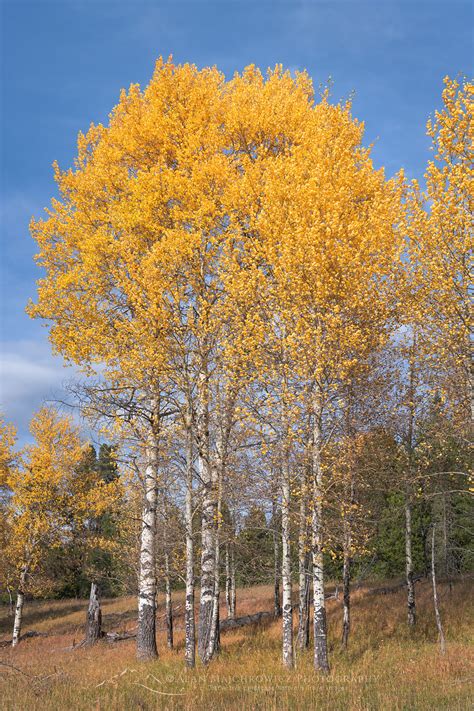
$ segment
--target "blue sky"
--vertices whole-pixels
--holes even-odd
[[[354,90],[354,114],[366,123],[366,142],[376,141],[373,156],[377,165],[384,165],[389,175],[403,166],[409,176],[421,177],[430,150],[425,133],[426,119],[440,103],[443,76],[464,73],[472,76],[472,4],[463,0],[326,0],[299,1],[281,0],[177,0],[171,1],[109,0],[0,0],[2,41],[1,168],[1,259],[0,364],[1,374],[0,407],[18,426],[22,441],[27,435],[27,421],[44,400],[61,396],[63,382],[74,374],[51,355],[45,328],[29,319],[23,311],[28,298],[34,296],[38,272],[32,260],[35,249],[27,228],[31,215],[39,216],[55,192],[51,164],[56,158],[62,167],[69,166],[74,158],[77,133],[92,122],[105,121],[122,88],[136,82],[145,85],[151,76],[156,58],[173,54],[176,62],[190,61],[200,66],[217,65],[227,76],[253,62],[263,68],[279,62],[292,69],[307,69],[317,85],[332,77],[334,98],[346,97]]]

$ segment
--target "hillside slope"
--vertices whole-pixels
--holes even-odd
[[[81,640],[86,602],[76,600],[48,601],[29,604],[25,616],[25,632],[34,630],[45,635],[24,640],[15,651],[5,645],[0,650],[0,708],[4,711],[30,709],[57,711],[94,709],[118,711],[140,709],[273,709],[426,710],[462,710],[470,708],[473,654],[472,637],[474,606],[469,582],[457,582],[451,587],[440,585],[442,612],[447,638],[447,655],[441,658],[438,651],[430,585],[424,580],[417,584],[419,615],[417,629],[411,634],[405,623],[405,601],[403,591],[387,594],[371,594],[370,588],[362,588],[353,594],[353,629],[348,652],[340,651],[341,601],[328,601],[328,610],[332,671],[328,677],[319,677],[313,672],[311,650],[300,654],[294,672],[282,671],[280,659],[281,621],[229,631],[222,634],[222,652],[209,668],[186,671],[183,664],[182,593],[175,593],[176,629],[176,649],[167,650],[162,611],[158,635],[159,661],[143,664],[136,663],[134,640],[111,644],[101,643],[92,649],[69,649]],[[134,597],[103,601],[104,627],[107,631],[133,631],[136,621]],[[238,590],[238,616],[272,608],[272,588],[262,586]],[[0,612],[0,638],[7,641],[11,622],[5,607]]]

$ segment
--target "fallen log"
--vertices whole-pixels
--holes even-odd
[[[240,628],[252,624],[259,624],[265,621],[275,620],[274,612],[262,611],[260,612],[232,619],[232,618],[225,619],[220,622],[219,627],[220,631]],[[109,632],[102,634],[101,640],[110,643],[130,640],[136,638],[136,633],[123,633]],[[81,642],[65,649],[69,651],[77,650],[85,646],[85,640],[82,640]]]
[[[20,642],[26,639],[40,637],[44,637],[49,636],[48,634],[32,630],[25,633],[20,636]],[[12,640],[8,640],[0,642],[0,648],[6,647],[12,645]]]
[[[367,592],[368,595],[376,595],[378,594],[383,595],[390,594],[398,592],[403,589],[407,584],[405,580],[395,585],[381,587],[370,589]],[[423,579],[423,575],[422,574],[413,577],[413,583],[417,582]]]
[[[103,639],[107,642],[112,643],[114,642],[127,640],[136,638],[137,634],[135,633],[122,633],[110,632],[103,635]]]
[[[221,620],[219,626],[220,631],[225,631],[230,629],[234,629],[253,624],[258,624],[267,620],[274,620],[274,612],[262,611],[257,613],[236,618],[230,618]],[[111,643],[130,639],[136,638],[136,633],[124,633],[122,634],[110,632],[112,633],[106,633],[103,637],[104,640]]]
[[[231,618],[225,619],[220,622],[219,629],[223,631],[230,629],[234,629],[253,624],[258,624],[264,621],[274,619],[274,612],[262,611],[257,613],[236,618]]]

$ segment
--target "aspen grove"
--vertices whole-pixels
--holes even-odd
[[[78,138],[77,157],[71,169],[54,168],[59,193],[44,218],[31,220],[41,271],[36,299],[28,304],[29,316],[46,320],[53,352],[81,368],[87,377],[74,391],[83,415],[112,443],[110,458],[84,465],[85,447],[72,421],[46,407],[32,421],[38,444],[16,455],[13,428],[1,422],[0,470],[5,516],[0,535],[11,542],[8,563],[0,574],[17,597],[13,645],[18,644],[26,581],[49,555],[37,542],[42,536],[57,548],[75,544],[91,586],[89,643],[100,639],[100,572],[114,565],[110,578],[138,595],[137,658],[156,658],[157,592],[164,590],[168,646],[174,647],[172,588],[184,588],[184,664],[209,664],[220,649],[222,601],[233,624],[239,624],[237,586],[271,581],[275,591],[273,616],[281,618],[281,662],[288,670],[311,644],[315,670],[326,675],[331,667],[326,601],[342,588],[342,648],[351,647],[351,592],[364,575],[404,573],[408,627],[417,625],[416,581],[419,574],[431,575],[440,641],[445,643],[435,579],[472,571],[472,556],[461,531],[472,513],[468,473],[473,384],[469,302],[473,201],[472,188],[473,84],[446,78],[441,107],[427,127],[435,149],[423,185],[375,167],[364,139],[364,124],[353,116],[350,101],[334,103],[327,89],[316,95],[309,75],[276,67],[264,74],[253,65],[228,80],[215,68],[200,69],[159,59],[149,85],[123,91],[107,125],[94,125]],[[399,568],[389,533],[398,525]]]

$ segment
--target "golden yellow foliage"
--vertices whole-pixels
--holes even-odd
[[[5,486],[7,477],[10,469],[14,462],[14,458],[15,456],[13,450],[16,439],[16,429],[13,424],[5,422],[3,415],[0,414],[0,487]]]
[[[463,392],[461,396],[468,410],[472,407],[473,377],[471,362],[471,313],[472,263],[474,199],[473,187],[474,167],[473,147],[474,129],[474,85],[467,80],[462,84],[446,76],[442,97],[443,107],[427,125],[427,131],[433,142],[434,157],[428,164],[426,175],[426,190],[422,194],[415,185],[416,197],[413,201],[413,217],[411,225],[411,255],[417,289],[419,293],[418,316],[424,344],[432,363],[438,371],[437,381],[439,387],[443,382],[443,371],[449,370],[458,374],[455,379],[462,384]]]
[[[7,519],[9,527],[9,544],[6,552],[13,566],[18,570],[25,568],[29,573],[37,567],[46,548],[61,545],[67,538],[73,526],[95,516],[102,514],[116,495],[117,483],[105,484],[94,472],[86,473],[78,471],[84,452],[84,446],[77,428],[69,417],[60,416],[53,408],[43,407],[31,421],[30,429],[35,441],[23,449],[17,465],[8,471],[6,483],[11,493],[7,507]]]

